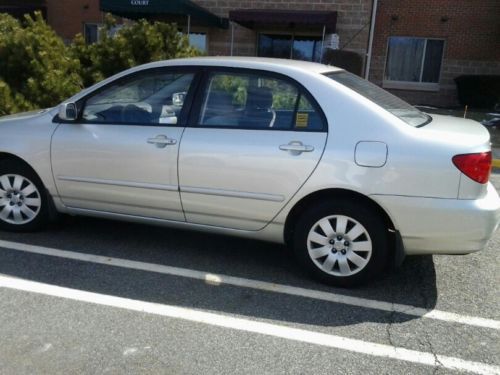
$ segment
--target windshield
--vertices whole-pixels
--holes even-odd
[[[336,72],[325,73],[326,76],[358,93],[391,113],[410,125],[416,127],[424,126],[432,120],[430,116],[422,112],[409,104],[372,83],[353,74],[343,71]]]

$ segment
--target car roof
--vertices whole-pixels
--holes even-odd
[[[329,65],[306,61],[286,59],[255,57],[244,57],[240,56],[236,57],[228,56],[213,56],[211,57],[198,57],[167,60],[155,62],[140,66],[143,68],[147,68],[167,66],[214,66],[257,69],[268,70],[278,72],[284,72],[291,69],[311,72],[320,74],[323,73],[342,70],[342,69]]]

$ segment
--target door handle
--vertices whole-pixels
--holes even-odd
[[[314,149],[314,147],[310,145],[304,145],[302,142],[298,141],[292,141],[287,144],[281,145],[279,147],[280,150],[284,151],[288,151],[293,154],[296,155],[300,154],[303,152],[312,152]]]
[[[156,137],[147,139],[147,143],[157,145],[155,146],[159,148],[163,148],[169,145],[175,145],[177,142],[177,140],[169,138],[165,135],[157,135]]]

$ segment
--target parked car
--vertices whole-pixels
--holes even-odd
[[[55,213],[84,215],[208,231],[288,244],[305,270],[324,282],[344,286],[359,284],[384,272],[388,264],[400,263],[406,254],[464,254],[482,250],[498,226],[500,214],[500,199],[490,183],[491,155],[488,130],[475,121],[425,114],[378,87],[343,70],[322,64],[278,59],[207,57],[156,62],[127,70],[85,90],[55,108],[0,118],[0,225],[3,230],[24,231],[39,229]]]

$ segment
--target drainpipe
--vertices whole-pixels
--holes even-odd
[[[234,39],[234,22],[231,21],[231,35],[230,52],[230,56],[233,56]]]
[[[188,14],[187,21],[187,34],[188,38],[189,38],[191,26],[191,18],[190,14]]]
[[[365,70],[365,79],[368,80],[369,78],[369,73],[371,64],[372,52],[374,34],[376,15],[378,4],[378,0],[373,0],[372,7],[371,23],[370,27],[369,40],[367,55]]]

